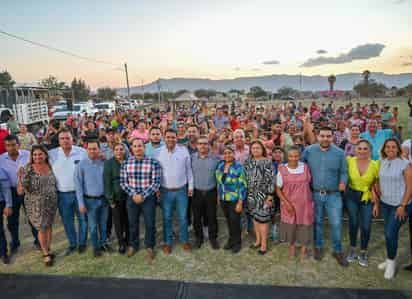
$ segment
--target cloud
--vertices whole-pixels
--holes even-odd
[[[412,66],[412,62],[406,62],[402,63],[402,66],[406,66],[404,67],[408,66]]]
[[[318,54],[326,54],[327,52],[327,51],[323,49],[320,49],[315,52]]]
[[[262,62],[262,64],[267,65],[277,65],[281,63],[277,60],[268,60],[270,61],[266,61]]]
[[[254,71],[257,72],[262,70],[258,68],[255,68],[251,69],[251,71]]]
[[[392,3],[397,4],[401,4],[407,2],[407,0],[396,0]]]
[[[326,57],[322,56],[315,58],[310,58],[299,67],[311,67],[323,65],[336,64],[342,64],[351,62],[355,60],[365,60],[371,58],[380,56],[381,52],[385,47],[385,45],[377,43],[375,44],[369,44],[361,45],[351,49],[348,53],[343,53],[336,57]]]
[[[240,71],[240,67],[236,67],[232,69],[235,71]]]

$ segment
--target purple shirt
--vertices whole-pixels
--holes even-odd
[[[0,168],[2,168],[7,174],[10,180],[11,185],[14,189],[17,185],[17,172],[19,168],[24,166],[29,162],[30,158],[30,152],[26,150],[19,150],[19,154],[15,162],[12,158],[10,158],[7,152],[0,155]]]

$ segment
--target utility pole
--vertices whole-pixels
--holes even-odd
[[[124,64],[125,70],[126,79],[127,87],[128,101],[130,101],[130,90],[129,81],[128,74],[127,63]]]

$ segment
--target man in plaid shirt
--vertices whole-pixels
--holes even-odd
[[[154,259],[155,232],[156,191],[159,192],[161,177],[161,168],[159,163],[155,159],[144,156],[145,150],[144,142],[140,139],[133,139],[131,145],[132,155],[122,164],[120,172],[120,186],[128,195],[127,206],[129,225],[129,247],[127,253],[128,257],[132,257],[136,253],[139,248],[139,221],[141,212],[143,212],[145,227],[145,246],[147,250],[149,260]]]

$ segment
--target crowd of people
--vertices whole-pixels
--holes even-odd
[[[20,247],[19,232],[20,210],[24,210],[34,239],[34,246],[41,251],[44,264],[51,267],[56,259],[52,250],[53,224],[58,210],[69,244],[63,255],[67,256],[77,251],[81,254],[86,251],[89,238],[94,257],[115,250],[110,238],[114,227],[118,252],[132,258],[140,248],[140,215],[144,220],[144,246],[151,261],[156,256],[156,210],[161,207],[163,242],[161,249],[165,255],[171,254],[177,238],[185,252],[201,248],[207,239],[213,250],[220,249],[217,210],[220,205],[227,224],[228,236],[223,249],[235,254],[242,250],[242,231],[255,238],[249,248],[262,255],[279,242],[289,243],[289,258],[294,260],[298,246],[301,261],[307,259],[312,247],[314,260],[321,261],[325,254],[323,233],[325,213],[329,223],[332,253],[338,264],[344,267],[356,261],[361,266],[368,267],[368,246],[371,234],[373,217],[383,216],[387,259],[379,266],[387,279],[394,278],[400,227],[409,219],[412,252],[412,139],[402,140],[402,129],[398,123],[398,108],[372,103],[368,104],[312,103],[308,108],[302,103],[289,102],[275,105],[267,104],[191,105],[172,112],[168,109],[117,111],[112,114],[98,113],[92,116],[84,114],[77,118],[71,116],[64,122],[51,121],[48,127],[32,135],[24,125],[0,134],[0,210],[4,213],[11,242],[6,241],[4,221],[0,216],[0,257],[5,264],[10,263],[10,255],[17,253]],[[348,233],[350,240],[349,248],[343,248],[341,236]],[[343,229],[344,211],[348,216],[348,232]],[[192,227],[195,242],[188,242]],[[409,99],[410,121],[412,127],[412,106]],[[360,234],[360,246],[358,250],[358,234]],[[178,223],[176,232],[174,216]],[[405,269],[412,270],[412,264]]]

